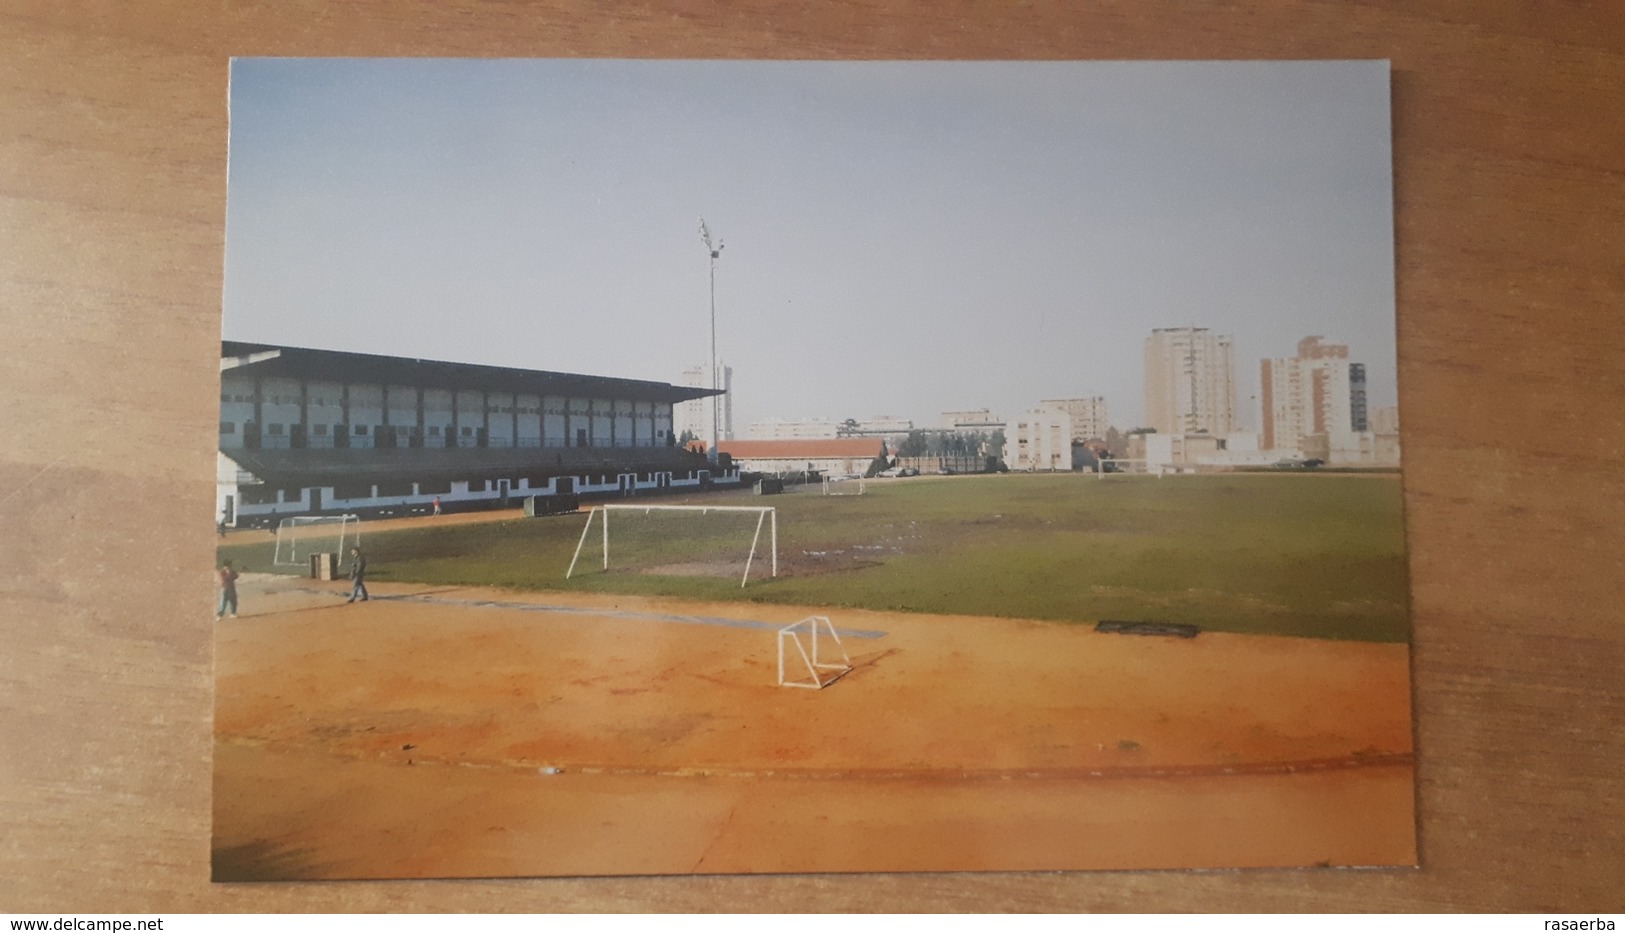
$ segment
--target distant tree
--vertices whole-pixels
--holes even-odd
[[[871,462],[865,474],[866,477],[871,478],[876,476],[881,472],[889,468],[888,461],[883,453],[874,458]]]
[[[1103,439],[1105,446],[1107,450],[1120,450],[1124,436],[1116,427],[1109,427]]]
[[[1158,433],[1154,427],[1136,427],[1128,430],[1125,434],[1127,436],[1132,436]]]
[[[848,418],[837,427],[837,432],[838,436],[848,436],[857,433],[859,426],[857,419]]]
[[[898,449],[899,456],[906,457],[920,457],[925,455],[930,447],[925,434],[919,430],[912,430],[907,436]]]
[[[1006,442],[1005,432],[1001,429],[996,429],[992,434],[986,446],[986,458],[989,469],[1001,472],[1007,471],[1007,467],[1003,459],[1003,453]]]
[[[678,446],[686,447],[691,441],[698,439],[692,431],[685,429],[678,438]]]

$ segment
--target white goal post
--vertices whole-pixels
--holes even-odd
[[[307,564],[311,555],[321,553],[334,553],[342,555],[349,548],[360,544],[359,516],[352,514],[332,516],[293,516],[284,519],[278,524],[273,564],[277,566],[302,566]]]
[[[746,586],[760,553],[773,578],[778,574],[776,509],[772,507],[671,505],[600,505],[591,509],[567,573],[567,579],[573,575],[596,519],[600,528],[602,545],[602,569],[607,572],[611,567],[612,541],[611,527],[622,527],[626,522],[611,522],[612,515],[625,516],[633,515],[650,516],[667,513],[696,513],[701,518],[710,513],[756,515],[748,552],[744,552],[744,566],[740,587]],[[683,542],[672,544],[665,557],[675,560],[682,557]],[[766,554],[762,554],[764,529],[767,533]],[[737,553],[732,562],[737,565]]]
[[[777,654],[778,686],[821,689],[853,670],[852,665],[829,618],[825,616],[811,616],[777,630]],[[840,661],[833,659],[838,653]]]
[[[823,477],[822,488],[823,495],[830,496],[853,495],[863,495],[866,491],[865,479],[859,478],[841,478]]]

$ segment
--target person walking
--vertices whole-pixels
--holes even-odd
[[[238,610],[238,599],[235,587],[239,574],[233,567],[232,561],[225,560],[217,573],[220,586],[220,598],[217,613],[217,620],[225,616],[229,612],[230,616],[236,618]]]
[[[441,515],[442,511],[440,498],[437,496],[433,499],[432,508],[432,514],[436,516]]]
[[[367,562],[359,546],[353,546],[350,551],[351,557],[350,578],[352,582],[352,591],[347,602],[352,603],[358,600],[367,601],[369,596],[365,586],[365,577]]]

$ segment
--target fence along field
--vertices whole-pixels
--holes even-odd
[[[426,518],[419,527],[368,534],[370,574],[376,580],[650,595],[1093,623],[1104,618],[1191,623],[1208,630],[1386,642],[1408,642],[1407,581],[1400,484],[1397,475],[1237,475],[1169,477],[1012,475],[874,481],[864,496],[829,497],[803,492],[771,497],[778,514],[779,576],[740,587],[738,577],[675,576],[646,573],[583,573],[564,579],[587,515],[443,525]],[[262,542],[225,545],[220,552],[251,570],[273,570],[270,544]],[[767,504],[747,493],[652,500],[665,504]]]

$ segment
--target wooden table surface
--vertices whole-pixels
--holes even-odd
[[[798,14],[782,3],[626,2],[605,13],[589,0],[387,2],[0,2],[0,399],[0,633],[0,911],[701,911],[1494,910],[1587,912],[1625,907],[1625,618],[1625,482],[1625,4],[1343,2],[841,3]],[[1039,59],[1196,58],[1387,58],[1393,60],[1400,371],[1414,606],[1421,870],[634,878],[481,882],[210,885],[211,643],[211,528],[227,130],[227,61],[231,55],[365,55]]]

